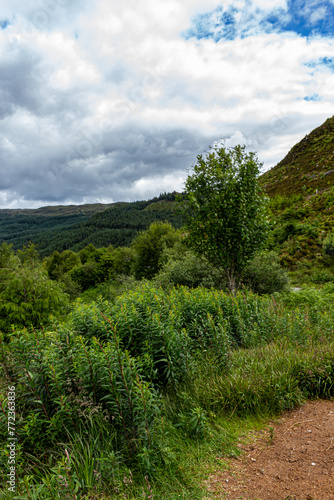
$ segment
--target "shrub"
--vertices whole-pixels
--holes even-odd
[[[86,290],[91,287],[95,285],[99,280],[99,276],[98,263],[94,261],[90,261],[79,265],[75,267],[71,270],[70,275],[71,280],[78,284],[82,290]]]
[[[172,249],[165,249],[162,256],[163,265],[161,270],[154,280],[155,285],[161,286],[165,289],[178,285],[186,286],[194,288],[201,286],[207,288],[218,288],[227,290],[227,285],[225,273],[211,265],[205,257],[196,255],[181,244],[181,243],[177,243]]]
[[[50,256],[44,259],[43,264],[49,275],[51,279],[56,280],[60,280],[62,276],[69,273],[73,268],[77,266],[81,263],[79,255],[69,250],[66,250],[60,253],[56,251]]]
[[[242,415],[272,413],[292,408],[308,397],[334,397],[333,283],[326,283],[322,291],[312,290],[261,297],[249,291],[232,296],[216,290],[177,288],[168,293],[145,282],[139,287],[115,299],[114,304],[102,300],[88,305],[79,300],[66,323],[56,323],[44,331],[24,329],[15,333],[8,343],[0,343],[0,438],[4,444],[8,439],[6,410],[8,386],[16,386],[17,444],[17,469],[22,498],[51,498],[46,491],[58,486],[60,494],[53,494],[54,499],[99,496],[95,488],[101,474],[104,492],[123,494],[116,489],[129,475],[130,466],[137,480],[165,471],[180,451],[174,448],[173,435],[182,435],[182,447],[192,439],[210,441],[216,428],[221,441],[221,427],[209,421],[217,415]],[[6,445],[0,449],[0,464],[6,464]],[[5,251],[0,257],[2,264],[7,259]],[[290,304],[299,306],[291,310]]]
[[[65,308],[67,296],[63,291],[61,286],[50,279],[38,258],[38,254],[32,245],[15,254],[8,245],[5,244],[0,246],[0,276],[1,280],[0,289],[0,328],[7,332],[11,329],[11,325],[22,327],[30,325],[39,326],[42,322],[46,322],[51,314],[55,314],[61,312]]]
[[[132,268],[136,279],[140,279],[145,278],[149,279],[158,273],[161,267],[161,256],[165,247],[172,247],[180,238],[180,232],[174,229],[170,223],[155,222],[151,224],[149,228],[145,231],[142,231],[132,242],[131,247],[134,252],[134,260]]]
[[[252,261],[247,266],[243,274],[243,281],[253,292],[261,294],[269,294],[283,290],[288,285],[288,277],[286,272],[280,265],[278,254],[274,251],[267,252],[263,251],[256,254]]]
[[[80,425],[86,426],[88,430],[100,420],[108,420],[117,435],[118,445],[122,451],[123,460],[129,462],[135,460],[144,448],[152,454],[151,449],[154,445],[154,436],[155,422],[160,410],[160,399],[151,383],[144,380],[141,374],[142,363],[124,350],[115,330],[111,325],[103,324],[103,318],[99,325],[100,331],[104,325],[107,330],[108,341],[104,342],[95,337],[87,339],[65,327],[58,325],[50,332],[22,331],[13,336],[9,347],[3,345],[0,354],[1,361],[5,363],[6,369],[3,376],[17,387],[17,412],[22,423],[18,432],[20,441],[29,452],[39,454],[49,447],[68,439],[68,433],[78,432]],[[8,366],[10,352],[11,366]]]
[[[331,259],[334,258],[334,232],[333,232],[329,234],[328,234],[323,241],[323,253],[327,256],[331,258]]]
[[[310,281],[314,283],[319,284],[334,282],[334,274],[330,272],[330,271],[326,269],[321,269],[323,270],[318,270],[313,273],[310,277]]]

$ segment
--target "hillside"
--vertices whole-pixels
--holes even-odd
[[[119,202],[115,203],[105,204],[97,203],[93,204],[73,205],[67,205],[47,206],[36,209],[0,209],[0,216],[14,216],[18,215],[41,216],[49,217],[54,216],[70,216],[74,215],[89,216],[115,206],[120,206],[124,204],[123,202]]]
[[[274,227],[271,238],[271,245],[279,251],[281,258],[281,263],[305,276],[309,275],[311,280],[325,281],[332,278],[323,258],[322,247],[323,241],[327,234],[333,230],[334,224],[334,117],[326,120],[322,125],[311,132],[292,148],[282,161],[260,177],[260,183],[270,198],[271,219]]]
[[[151,200],[128,203],[120,202],[108,205],[97,204],[91,205],[46,207],[36,209],[0,210],[0,242],[6,242],[12,244],[17,249],[33,241],[42,257],[50,254],[56,250],[61,251],[67,249],[78,251],[92,242],[97,248],[110,245],[117,246],[128,246],[136,234],[141,230],[146,229],[153,221],[168,221],[179,228],[180,220],[175,214],[176,203],[175,198],[176,193],[162,195]]]
[[[277,195],[288,196],[301,193],[308,194],[325,190],[334,185],[334,116],[325,121],[322,125],[315,129],[307,135],[291,149],[284,159],[279,162],[276,166],[261,176],[261,182],[265,190],[270,197]]]

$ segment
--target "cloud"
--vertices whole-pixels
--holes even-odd
[[[0,206],[37,206],[53,204],[130,200],[152,196],[166,190],[181,189],[186,170],[196,161],[196,156],[215,142],[224,139],[229,146],[241,142],[257,152],[266,169],[280,161],[295,141],[327,118],[334,103],[333,40],[329,30],[320,32],[319,27],[328,25],[333,4],[321,1],[316,4],[309,2],[262,1],[174,0],[128,0],[118,4],[102,0],[40,0],[34,3],[5,0],[2,17],[10,22],[0,33],[1,54],[0,59]],[[292,20],[298,5],[300,9],[294,25]],[[300,34],[303,28],[312,36]]]
[[[145,185],[149,194],[153,195],[152,186],[161,191],[170,190],[174,182],[175,188],[181,189],[180,180],[186,168],[192,161],[195,155],[207,146],[207,138],[198,134],[190,134],[181,129],[151,128],[129,122],[126,126],[116,127],[112,130],[93,130],[85,135],[79,135],[73,143],[69,143],[62,156],[55,137],[46,149],[43,145],[43,138],[39,138],[37,130],[30,133],[29,142],[34,145],[34,153],[27,157],[27,149],[22,150],[22,155],[13,157],[6,176],[2,181],[1,200],[11,203],[17,198],[33,205],[40,200],[50,203],[79,203],[83,200],[93,202],[97,200],[119,200],[130,201],[134,195],[145,198]],[[0,155],[4,156],[10,151],[11,143],[1,144]],[[21,123],[24,123],[25,116],[21,116]],[[34,124],[30,123],[30,131],[34,128]],[[27,132],[23,144],[27,143]],[[12,198],[8,197],[8,192],[12,192]]]

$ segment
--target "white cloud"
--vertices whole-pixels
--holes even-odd
[[[326,18],[327,13],[327,9],[324,7],[320,7],[311,13],[309,19],[310,23],[313,24],[317,23],[320,20],[322,20]]]
[[[17,9],[12,25],[0,33],[0,42],[3,48],[0,58],[0,119],[0,158],[6,173],[6,181],[0,204],[26,204],[75,202],[143,198],[157,194],[161,191],[179,189],[182,175],[200,152],[214,142],[224,138],[229,146],[241,141],[257,152],[267,168],[280,161],[297,139],[329,117],[334,103],[334,73],[325,67],[310,68],[305,63],[333,57],[333,39],[319,37],[307,40],[293,33],[263,35],[258,26],[263,12],[286,8],[286,1],[226,1],[223,5],[245,6],[252,11],[253,36],[226,41],[184,39],[181,34],[189,27],[193,16],[216,8],[221,2],[214,0],[127,0],[122,3],[99,1],[51,0],[28,6],[6,0],[5,16]],[[52,15],[38,26],[36,13],[53,2],[60,2]],[[35,19],[31,36],[22,31],[25,24],[30,26]],[[320,100],[307,102],[304,97],[317,94]]]

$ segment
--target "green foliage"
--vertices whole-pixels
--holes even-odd
[[[72,299],[76,298],[81,293],[81,287],[79,283],[72,280],[70,272],[81,263],[79,255],[69,250],[66,250],[60,253],[56,251],[50,256],[43,260],[43,265],[51,279],[57,281],[62,285],[64,290],[70,297]]]
[[[32,245],[15,254],[5,242],[0,248],[0,328],[4,331],[9,332],[12,325],[20,327],[31,325],[37,326],[48,320],[50,314],[55,314],[60,312],[64,308],[67,296],[63,293],[62,289],[57,283],[53,282],[48,278],[47,273],[38,259],[38,255],[35,249]]]
[[[44,266],[48,273],[51,279],[56,280],[60,280],[64,275],[69,273],[74,267],[80,264],[80,259],[79,255],[69,250],[66,250],[61,253],[55,251],[50,257],[46,258],[43,262]]]
[[[332,283],[334,282],[334,274],[327,269],[319,269],[311,274],[310,279],[310,281],[317,284]]]
[[[96,249],[93,245],[89,245],[79,252],[80,259],[80,263],[71,270],[69,274],[72,281],[78,284],[83,291],[102,283],[113,280],[119,275],[129,275],[131,271],[131,267],[134,259],[134,251],[130,248],[125,248],[121,247],[117,248],[110,246],[106,248]]]
[[[206,412],[200,407],[195,407],[190,409],[189,413],[180,413],[178,416],[179,422],[175,425],[178,427],[187,435],[191,438],[196,438],[203,439],[207,433],[207,420]]]
[[[161,267],[160,260],[165,247],[171,247],[180,239],[180,235],[179,231],[175,230],[170,223],[163,223],[157,222],[150,225],[149,229],[140,233],[132,242],[131,246],[134,251],[135,255],[133,266],[133,271],[136,279],[140,279],[145,278],[149,279],[158,273]]]
[[[332,259],[334,258],[334,232],[332,232],[328,234],[323,241],[323,250],[324,254]]]
[[[10,344],[12,364],[11,369],[11,380],[17,388],[18,411],[22,419],[22,424],[18,432],[25,448],[36,453],[67,439],[67,433],[77,433],[79,422],[89,429],[103,419],[109,422],[117,436],[118,446],[122,449],[123,460],[132,463],[144,449],[150,450],[154,443],[155,420],[159,414],[159,398],[149,382],[144,381],[141,375],[141,363],[123,350],[114,328],[110,325],[105,327],[108,337],[108,343],[96,338],[86,339],[81,336],[61,327],[49,332],[33,332],[25,331],[13,336]],[[2,347],[2,361],[7,355],[6,346]],[[152,473],[145,469],[144,474]],[[154,459],[150,465],[154,468]]]
[[[273,251],[267,252],[263,251],[257,253],[252,260],[247,265],[244,270],[242,277],[243,283],[253,291],[253,292],[261,294],[270,294],[282,291],[288,285],[288,277],[286,271],[281,266],[279,260],[279,256],[277,252]]]
[[[97,284],[99,280],[99,272],[98,263],[94,261],[89,261],[84,264],[76,266],[75,268],[71,270],[70,276],[71,280],[78,284],[83,291]]]
[[[200,286],[207,288],[227,289],[226,279],[223,271],[218,269],[211,265],[205,257],[197,255],[180,242],[178,242],[171,248],[167,248],[163,251],[161,259],[162,267],[159,273],[155,278],[154,283],[167,289],[177,285],[187,286],[194,288]]]
[[[292,219],[287,222],[284,222],[276,227],[273,232],[272,236],[277,244],[282,244],[291,237],[295,235],[304,235],[310,239],[316,239],[319,235],[319,229],[317,223],[312,224],[304,222],[305,223],[300,223]]]
[[[277,295],[284,305],[290,308],[298,308],[308,306],[313,310],[317,310],[321,311],[331,307],[334,299],[334,289],[333,284],[329,282],[324,285],[322,289],[317,289],[304,285],[302,289],[295,292],[289,292],[285,291]]]
[[[334,207],[334,186],[333,186],[325,193],[326,203],[326,207],[329,208],[330,208]]]
[[[260,165],[254,153],[245,153],[245,147],[239,146],[230,149],[216,146],[205,157],[198,155],[197,162],[185,183],[185,189],[187,200],[183,213],[186,220],[187,236],[187,243],[197,252],[204,255],[215,266],[222,267],[225,271],[228,282],[229,290],[234,293],[239,287],[242,270],[253,255],[265,242],[268,224],[265,212],[266,199],[261,194],[257,179],[260,169]]]
[[[124,294],[135,288],[139,286],[141,282],[137,281],[131,274],[130,276],[124,275],[118,275],[115,279],[108,281],[103,282],[93,287],[88,289],[80,294],[80,298],[86,303],[91,303],[89,302],[96,301],[105,300],[113,302],[117,296]]]
[[[270,199],[269,206],[270,209],[274,211],[282,211],[303,200],[303,198],[302,194],[296,194],[289,196],[282,196],[278,194]]]
[[[321,397],[330,399],[334,394],[334,385],[333,381],[334,367],[334,346],[333,342],[323,345],[298,347],[286,341],[248,350],[239,350],[232,353],[233,369],[223,378],[218,372],[209,380],[205,376],[205,372],[198,373],[191,387],[193,398],[198,402],[208,411],[244,416],[255,414],[263,414],[272,415],[282,411],[289,410],[301,404],[307,398]]]
[[[8,385],[16,387],[18,454],[17,470],[21,496],[46,499],[51,491],[54,499],[102,497],[102,492],[115,498],[140,498],[144,480],[146,498],[153,495],[171,500],[181,495],[185,498],[201,498],[195,482],[203,457],[233,454],[228,428],[231,417],[255,414],[272,414],[295,407],[308,397],[334,397],[333,283],[325,285],[323,293],[316,291],[277,294],[273,297],[260,297],[250,292],[231,295],[215,290],[179,288],[165,292],[146,283],[116,299],[112,304],[102,300],[88,305],[78,300],[66,322],[57,323],[43,331],[26,329],[14,333],[9,342],[0,344],[0,390],[2,411],[0,415],[0,440],[6,443],[6,396]],[[4,246],[0,262],[10,261],[12,251]],[[6,465],[6,446],[0,449],[0,465]],[[24,262],[30,261],[25,253]]]

